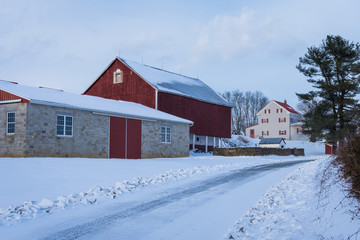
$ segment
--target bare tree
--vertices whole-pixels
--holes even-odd
[[[265,97],[263,93],[259,91],[252,92],[248,91],[247,92],[243,92],[239,90],[235,90],[233,91],[227,91],[222,94],[223,97],[231,103],[233,104],[232,115],[232,130],[240,132],[245,132],[246,127],[257,123],[257,118],[256,113],[260,110],[269,102],[269,98]]]

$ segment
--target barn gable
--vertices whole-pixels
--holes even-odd
[[[88,95],[97,96],[109,99],[129,101],[142,104],[149,107],[157,109],[156,104],[156,89],[152,85],[145,81],[142,77],[137,74],[125,64],[116,57],[104,71],[88,88],[83,94]],[[114,83],[114,75],[117,70],[120,70],[122,75],[122,83]]]

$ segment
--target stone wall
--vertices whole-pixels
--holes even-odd
[[[79,110],[60,107],[32,104],[28,103],[27,125],[27,129],[26,133],[27,137],[27,142],[25,152],[25,156],[30,157],[93,157],[106,158],[108,157],[109,135],[109,117],[99,115],[95,115],[88,111]],[[56,132],[57,114],[69,115],[73,117],[73,137],[63,136],[57,136]]]
[[[12,103],[10,104],[0,104],[0,157],[22,157],[25,155],[26,135],[26,126],[27,112],[26,103]],[[8,135],[6,134],[7,130],[7,112],[15,112],[15,134]]]
[[[290,156],[288,155],[301,156],[305,156],[304,149],[300,149],[294,148],[293,149],[287,148],[283,149],[279,148],[269,148],[251,147],[248,147],[244,148],[214,148],[213,153],[213,155],[226,156],[254,156],[269,155]]]
[[[142,121],[141,152],[142,159],[143,158],[172,157],[184,157],[189,155],[189,125],[187,124],[170,122],[162,121]],[[161,143],[161,126],[166,126],[171,127],[171,143]]]

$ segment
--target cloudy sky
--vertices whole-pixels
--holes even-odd
[[[165,0],[140,1],[104,0],[15,1],[0,1],[0,79],[14,81],[27,85],[57,88],[70,92],[81,93],[95,80],[116,56],[140,62],[193,77],[198,77],[218,92],[239,89],[243,91],[262,91],[268,98],[282,101],[286,98],[295,108],[298,102],[295,92],[306,92],[312,88],[295,67],[299,58],[305,54],[308,46],[318,46],[327,35],[340,35],[351,41],[360,42],[359,18],[360,12],[360,0],[236,0],[179,1]]]

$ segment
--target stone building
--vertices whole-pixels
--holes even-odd
[[[0,157],[88,157],[111,158],[126,158],[179,157],[188,156],[189,137],[189,128],[193,122],[136,103],[106,99],[98,97],[66,93],[60,90],[24,86],[12,82],[0,81]]]

